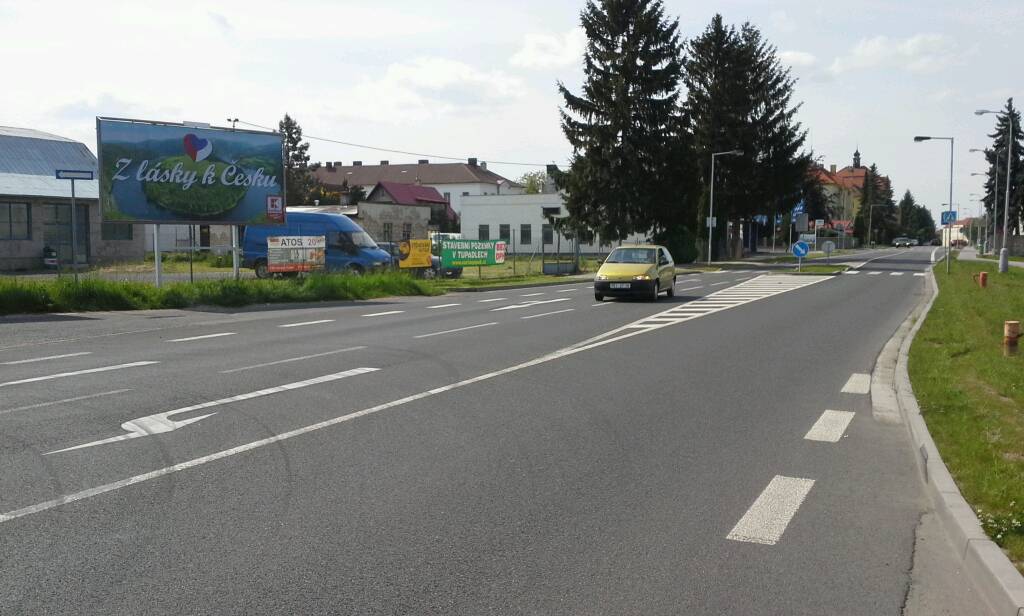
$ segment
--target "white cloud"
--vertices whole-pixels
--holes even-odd
[[[794,33],[798,28],[798,23],[784,11],[777,10],[770,13],[768,20],[769,24],[773,30],[782,33]]]
[[[860,40],[846,56],[835,59],[829,70],[836,74],[848,71],[881,67],[900,68],[911,71],[929,73],[939,71],[950,65],[959,64],[958,51],[955,44],[944,35],[924,33],[915,35],[906,39],[893,39],[884,35]]]
[[[510,64],[523,68],[538,69],[548,69],[564,67],[580,63],[586,46],[586,36],[581,28],[574,28],[560,35],[535,33],[526,35],[522,46],[510,59]]]
[[[792,50],[779,52],[779,60],[785,65],[796,67],[809,67],[814,66],[817,62],[817,58],[812,54],[807,52]]]

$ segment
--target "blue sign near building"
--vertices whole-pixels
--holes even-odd
[[[957,220],[957,211],[947,211],[949,210],[941,212],[941,225],[947,225],[954,224]]]

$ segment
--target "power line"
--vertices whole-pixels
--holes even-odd
[[[314,136],[304,133],[303,136],[307,139],[319,141],[388,153],[393,153],[413,156],[455,161],[465,161],[469,157],[457,157],[434,154],[414,152],[360,144],[330,138]],[[534,163],[488,160],[490,164],[537,167],[546,167],[547,163]],[[275,132],[279,129],[257,124],[242,120],[237,120],[238,123],[252,127]]]

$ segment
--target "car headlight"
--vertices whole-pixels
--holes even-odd
[[[599,281],[603,281],[608,280],[608,276],[604,274],[597,274],[595,280]]]
[[[634,282],[635,281],[647,281],[652,280],[650,276],[646,274],[642,274],[644,275],[638,275],[633,277]]]

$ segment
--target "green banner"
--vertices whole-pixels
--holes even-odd
[[[488,266],[501,264],[505,263],[506,242],[498,240],[482,240],[446,239],[441,242],[441,255],[442,267],[446,268],[453,267]]]

